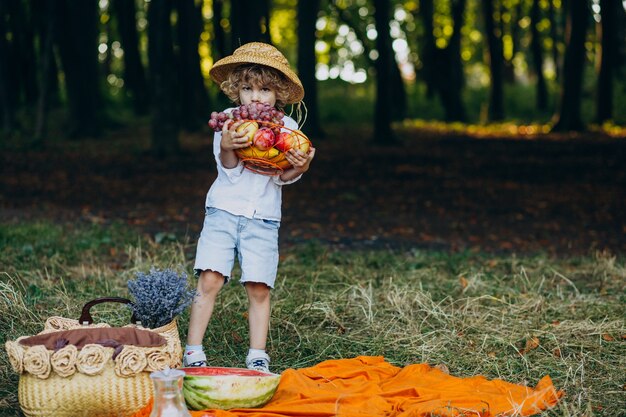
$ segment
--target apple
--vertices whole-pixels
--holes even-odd
[[[276,148],[282,152],[286,152],[292,149],[297,149],[301,151],[306,154],[310,147],[310,142],[303,133],[297,130],[292,131],[294,132],[281,132],[278,136],[274,145]]]
[[[248,138],[248,143],[252,143],[255,134],[259,128],[259,126],[257,122],[253,121],[247,121],[238,126],[236,130],[239,133],[243,131],[246,131],[246,135]]]
[[[255,133],[253,137],[253,142],[254,146],[261,150],[266,150],[271,149],[275,142],[275,136],[273,131],[270,128],[265,127],[258,129]]]

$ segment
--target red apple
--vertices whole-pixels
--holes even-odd
[[[292,132],[281,132],[275,142],[274,147],[282,152],[286,152],[292,149],[296,149],[300,150],[304,153],[308,152],[310,144],[306,137],[300,132],[296,130]]]
[[[270,128],[264,127],[257,130],[253,138],[253,142],[254,146],[261,150],[266,150],[271,149],[275,142],[275,136],[273,131]]]

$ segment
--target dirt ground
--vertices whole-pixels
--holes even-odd
[[[317,155],[310,171],[297,183],[283,188],[283,220],[281,230],[281,246],[314,240],[340,248],[424,248],[448,251],[480,251],[523,254],[541,252],[556,255],[589,255],[602,249],[618,255],[626,250],[626,141],[594,135],[490,138],[435,133],[424,130],[399,132],[400,143],[392,146],[374,145],[367,130],[333,130],[325,139],[314,139]],[[196,238],[202,224],[205,195],[216,174],[208,135],[186,135],[182,136],[183,153],[160,159],[140,150],[147,131],[125,130],[100,139],[80,142],[58,142],[37,150],[4,149],[1,156],[2,174],[0,181],[0,221],[8,223],[24,219],[48,218],[61,222],[107,222],[118,219],[153,235]]]

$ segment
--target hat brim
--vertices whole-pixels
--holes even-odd
[[[287,102],[289,104],[300,102],[304,97],[305,92],[301,82],[296,74],[289,66],[278,63],[266,56],[249,52],[245,56],[231,55],[217,61],[210,70],[209,74],[214,81],[219,85],[228,78],[229,73],[240,65],[249,64],[254,64],[263,65],[277,70],[284,75],[289,83]]]

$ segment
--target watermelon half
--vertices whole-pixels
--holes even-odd
[[[234,408],[250,408],[262,406],[271,399],[280,381],[280,375],[241,368],[209,367],[190,367],[181,369],[186,373],[183,382],[183,393],[188,407],[194,410],[219,409],[226,410]]]

